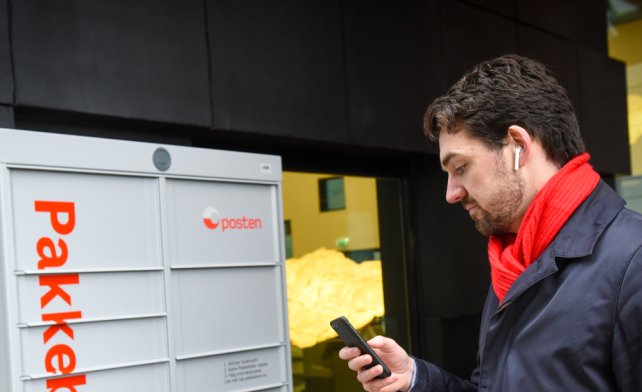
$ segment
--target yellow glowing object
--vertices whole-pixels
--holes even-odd
[[[367,261],[359,264],[347,258],[340,252],[321,248],[300,258],[288,259],[286,263],[290,336],[292,344],[302,348],[307,348],[336,335],[329,325],[330,321],[340,315],[345,315],[357,329],[371,322],[373,318],[384,316],[384,308],[381,261]]]

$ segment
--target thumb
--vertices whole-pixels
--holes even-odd
[[[389,351],[395,344],[394,340],[387,338],[383,336],[375,336],[375,337],[371,339],[367,342],[371,347],[379,349],[383,351]]]

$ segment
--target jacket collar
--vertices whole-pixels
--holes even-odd
[[[562,228],[550,246],[555,257],[566,258],[575,258],[590,255],[596,243],[606,228],[621,210],[625,204],[624,200],[601,180],[597,187],[581,205]]]
[[[597,186],[585,201],[579,206],[547,248],[516,280],[504,299],[503,304],[507,303],[541,280],[557,271],[556,258],[570,259],[586,256],[591,254],[596,243],[606,228],[624,206],[624,200],[601,180]]]

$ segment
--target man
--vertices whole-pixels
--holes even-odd
[[[540,63],[515,55],[507,55],[478,65],[429,106],[424,119],[424,127],[429,138],[439,143],[441,166],[448,176],[446,198],[449,203],[462,203],[482,235],[489,236],[488,251],[492,282],[482,315],[477,366],[469,380],[463,380],[425,361],[411,357],[391,339],[378,336],[369,342],[394,373],[389,378],[375,379],[382,371],[380,366],[365,369],[372,359],[355,348],[343,348],[339,354],[357,374],[366,391],[642,391],[642,216],[624,208],[624,201],[600,179],[589,163],[572,106],[564,90]]]

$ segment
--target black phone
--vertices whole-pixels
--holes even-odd
[[[379,364],[383,366],[383,373],[375,378],[385,378],[391,376],[391,371],[383,361],[367,343],[363,338],[351,324],[346,317],[340,316],[330,322],[331,327],[335,330],[341,339],[345,342],[348,347],[356,347],[360,349],[363,354],[368,354],[373,358],[373,362],[365,367],[367,369]]]

